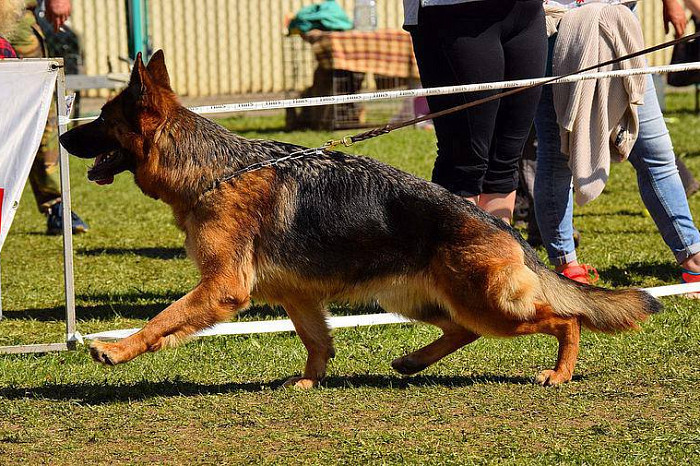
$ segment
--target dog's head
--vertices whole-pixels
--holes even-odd
[[[135,61],[128,86],[118,95],[103,106],[99,117],[94,121],[71,130],[61,136],[60,141],[64,148],[77,157],[86,158],[95,158],[95,165],[88,170],[88,179],[101,184],[110,184],[116,175],[127,170],[135,172],[138,166],[145,162],[155,133],[166,120],[169,109],[178,102],[171,88],[168,74],[165,64],[163,52],[159,50],[152,57],[146,67],[139,52]]]

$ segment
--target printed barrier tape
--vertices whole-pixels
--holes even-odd
[[[234,335],[264,333],[287,332],[294,331],[294,327],[290,319],[282,319],[278,320],[245,322],[236,322],[222,323],[196,333],[193,337],[198,337],[222,335]],[[396,314],[381,313],[375,314],[332,317],[328,319],[329,328],[341,328],[404,323],[410,323],[414,321]],[[669,296],[695,292],[700,292],[700,282],[642,289],[655,297]],[[84,339],[105,339],[109,340],[125,338],[137,332],[138,328],[115,330],[96,333],[83,336]]]
[[[191,111],[200,114],[215,114],[290,108],[363,102],[382,100],[451,94],[523,87],[546,81],[552,78],[531,79],[474,84],[420,89],[413,89],[319,97],[251,102],[223,104],[204,106],[190,107]],[[548,84],[566,83],[584,80],[631,76],[645,74],[663,74],[673,72],[696,70],[700,69],[700,62],[691,63],[619,70],[604,72],[592,72],[566,77]],[[93,121],[97,116],[63,119],[58,122],[63,125],[71,121]]]

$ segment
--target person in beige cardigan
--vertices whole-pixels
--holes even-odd
[[[538,223],[549,258],[557,271],[577,281],[590,284],[592,267],[578,262],[572,236],[573,206],[573,185],[577,186],[576,201],[581,204],[592,200],[601,192],[607,177],[608,161],[601,161],[601,152],[606,152],[619,161],[628,158],[636,170],[640,193],[663,238],[683,270],[681,274],[684,281],[698,281],[700,277],[700,234],[693,221],[677,169],[671,140],[660,110],[651,75],[639,81],[618,80],[614,94],[606,93],[612,83],[593,84],[593,89],[571,86],[560,89],[560,95],[553,95],[551,88],[544,90],[535,120],[538,142],[538,163],[535,184],[535,207]],[[641,32],[637,18],[623,5],[602,5],[598,3],[568,10],[559,24],[560,30],[554,46],[555,74],[566,71],[576,59],[585,56],[586,47],[598,51],[611,47],[601,54],[623,55],[628,46],[630,50],[642,48]],[[677,35],[683,34],[686,23],[685,13],[677,0],[664,0],[664,17]],[[566,11],[570,0],[559,0],[555,6]],[[587,95],[602,88],[602,94]],[[592,103],[587,108],[584,101]]]

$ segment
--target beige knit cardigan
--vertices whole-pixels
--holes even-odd
[[[631,77],[590,80],[554,85],[554,105],[560,130],[562,153],[569,156],[569,163],[573,176],[576,203],[582,205],[596,198],[603,190],[609,176],[611,153],[614,161],[621,161],[627,158],[637,138],[639,124],[636,106],[642,105],[645,86],[645,75]],[[644,45],[640,22],[626,6],[594,3],[567,12],[560,21],[553,59],[553,72],[556,76],[565,74],[643,49]],[[644,58],[638,57],[617,64],[597,69],[603,71],[644,67]]]

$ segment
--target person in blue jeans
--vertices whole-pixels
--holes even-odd
[[[629,159],[636,171],[638,184],[642,199],[664,240],[682,268],[682,278],[684,282],[700,281],[700,233],[694,224],[680,176],[675,161],[673,146],[658,102],[652,76],[647,75],[644,104],[638,107],[639,133]],[[537,111],[535,121],[538,144],[537,155],[537,168],[534,191],[536,217],[550,262],[555,266],[555,270],[570,278],[583,283],[591,283],[590,271],[598,273],[590,266],[578,262],[573,237],[573,200],[572,173],[568,165],[568,159],[560,150],[561,142],[553,100],[552,87],[546,87],[543,91]],[[684,21],[676,26],[676,36],[683,33]],[[550,39],[550,58],[555,37]],[[698,297],[697,293],[689,297]]]
[[[696,281],[694,273],[700,273],[700,234],[693,221],[685,193],[676,165],[672,143],[659,106],[653,81],[650,74],[646,82],[644,105],[638,107],[639,123],[639,134],[629,158],[636,171],[639,188],[642,199],[664,240],[683,269],[683,281]],[[573,238],[573,199],[572,176],[567,157],[560,153],[560,136],[554,108],[551,87],[546,87],[543,92],[535,119],[538,142],[535,188],[535,208],[537,220],[549,259],[557,271],[579,281],[588,282],[590,267],[578,263]]]

